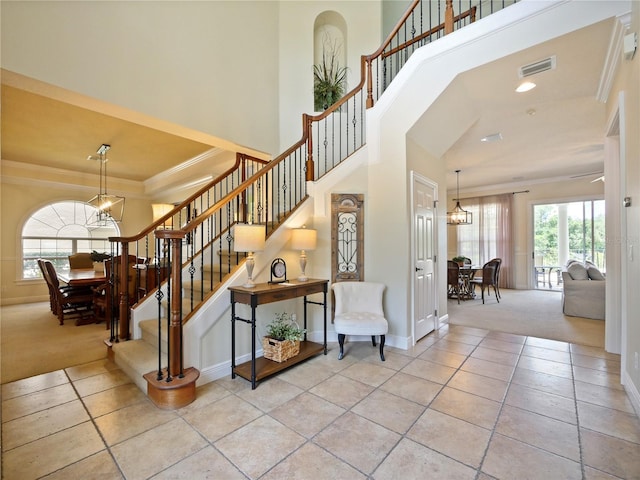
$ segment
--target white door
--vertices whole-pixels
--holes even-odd
[[[413,173],[413,224],[412,228],[414,269],[413,296],[413,319],[414,341],[416,342],[436,328],[436,289],[434,255],[436,250],[434,242],[435,236],[434,222],[435,218],[435,207],[436,189],[435,184]]]

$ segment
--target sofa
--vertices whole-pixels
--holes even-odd
[[[563,293],[562,297],[563,307],[563,313],[566,315],[601,320],[605,320],[605,296],[606,280],[605,275],[598,270],[596,266],[588,262],[584,264],[574,261],[567,263],[566,269],[562,271],[563,287]]]

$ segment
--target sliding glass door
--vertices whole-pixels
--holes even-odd
[[[561,289],[561,271],[568,261],[573,259],[583,262],[591,262],[604,272],[606,268],[605,235],[605,200],[586,200],[588,201],[534,205],[534,234],[533,271],[535,288],[556,289]]]

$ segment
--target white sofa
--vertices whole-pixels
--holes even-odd
[[[605,320],[605,297],[606,281],[604,275],[597,270],[593,265],[584,265],[574,262],[567,266],[567,270],[562,272],[563,284],[563,314],[570,316],[574,316],[601,320]]]

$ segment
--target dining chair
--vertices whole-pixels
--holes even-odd
[[[70,269],[93,269],[93,261],[91,257],[91,253],[76,253],[68,256]]]
[[[499,303],[500,297],[498,293],[497,281],[498,271],[501,263],[501,259],[492,259],[483,265],[481,277],[475,276],[469,282],[475,287],[477,284],[481,289],[482,302],[485,303],[485,289],[487,290],[487,294],[490,295],[490,287],[493,287],[497,302]]]
[[[447,260],[448,274],[447,276],[448,280],[448,297],[452,299],[455,294],[459,305],[462,289],[462,281],[460,275],[460,267],[458,263],[451,260]]]
[[[373,347],[377,346],[375,336],[380,335],[380,344],[379,351],[381,360],[385,361],[384,352],[385,336],[388,330],[388,323],[384,314],[382,301],[385,285],[381,283],[348,281],[331,284],[335,299],[334,329],[338,335],[339,349],[339,361],[344,357],[344,342],[347,335],[364,335],[371,336]]]
[[[46,280],[50,282],[51,288],[50,290],[54,297],[55,307],[56,311],[54,312],[58,317],[60,325],[63,325],[66,317],[79,316],[83,320],[88,317],[93,316],[93,310],[92,306],[93,298],[93,294],[85,288],[78,288],[78,289],[61,286],[54,265],[49,261],[44,259],[44,264],[47,274]]]

